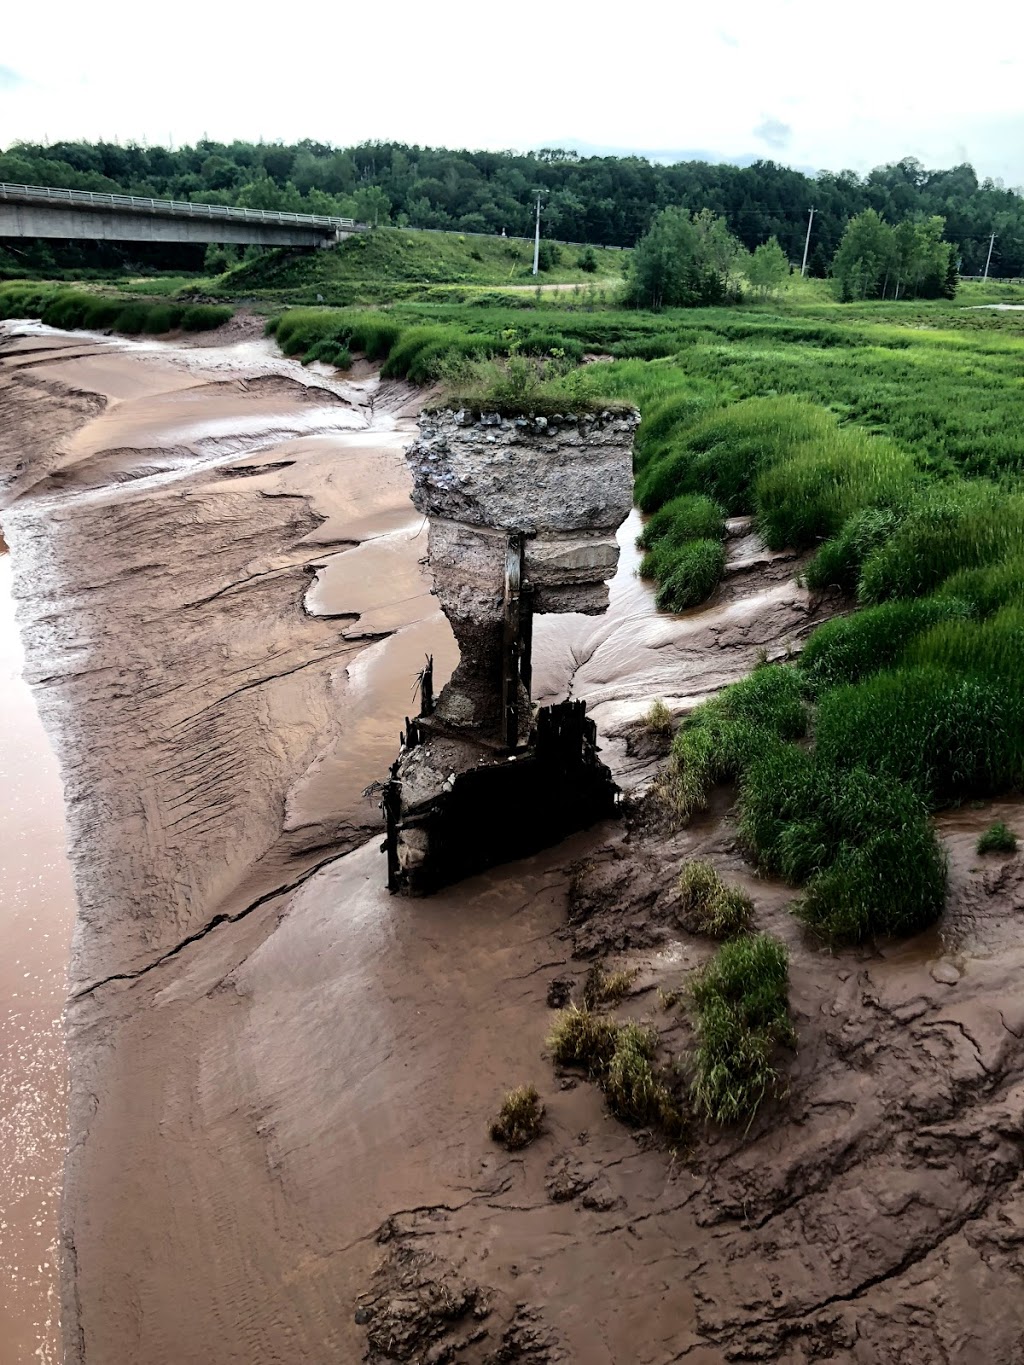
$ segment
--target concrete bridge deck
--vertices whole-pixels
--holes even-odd
[[[370,229],[349,218],[232,207],[0,182],[0,238],[13,237],[189,243],[230,243],[281,246],[328,247],[354,233]]]

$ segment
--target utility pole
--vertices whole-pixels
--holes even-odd
[[[815,210],[813,206],[809,209],[809,219],[805,242],[801,272],[801,277],[805,277],[806,273],[811,232]]]
[[[533,275],[537,276],[539,269],[540,226],[540,212],[541,200],[538,194],[536,205],[535,247],[534,252]]]
[[[990,237],[990,240],[988,252],[983,278],[988,279],[989,270],[996,234],[993,232]]]

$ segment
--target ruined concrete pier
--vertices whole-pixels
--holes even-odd
[[[423,716],[409,724],[384,802],[388,823],[389,883],[394,890],[416,895],[500,860],[525,854],[615,810],[616,789],[597,756],[596,734],[581,702],[534,712],[530,696],[533,615],[546,612],[602,612],[619,554],[614,534],[631,508],[633,435],[639,418],[635,410],[609,408],[578,413],[492,413],[449,407],[422,415],[419,437],[407,454],[414,478],[413,502],[430,520],[428,555],[436,593],[460,646],[460,663],[437,699],[426,699]]]

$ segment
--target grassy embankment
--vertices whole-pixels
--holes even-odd
[[[460,303],[502,289],[528,293],[537,286],[578,285],[582,296],[601,294],[620,280],[629,253],[611,248],[545,245],[542,261],[548,265],[535,278],[532,274],[533,243],[517,239],[393,228],[382,228],[348,238],[333,250],[299,253],[275,249],[206,283],[207,292],[224,298],[255,297],[262,302],[313,304],[319,295],[327,305],[371,304],[407,298]]]
[[[139,298],[100,289],[89,289],[52,283],[13,281],[0,285],[0,318],[34,318],[59,329],[110,330],[127,335],[164,334],[178,330],[197,332],[211,330],[224,324],[234,315],[234,309],[228,305],[180,302],[166,298]]]

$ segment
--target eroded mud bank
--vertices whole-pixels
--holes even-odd
[[[424,651],[451,667],[451,640],[418,569],[424,527],[409,505],[400,392],[327,383],[258,347],[184,352],[34,332],[4,345],[0,399],[14,503],[3,519],[13,545],[20,616],[37,696],[63,765],[79,906],[68,1020],[73,1093],[64,1221],[65,1335],[72,1361],[174,1363],[438,1358],[594,1362],[757,1359],[933,1362],[1019,1359],[1024,1313],[1008,1285],[1020,1268],[1024,1012],[1018,990],[1021,863],[974,858],[973,839],[991,811],[962,812],[943,822],[954,861],[954,907],[941,933],[891,953],[830,956],[803,939],[783,908],[792,893],[750,874],[720,813],[670,836],[643,823],[592,830],[566,845],[412,905],[386,896],[374,809],[361,790],[386,769]],[[590,1085],[555,1078],[542,1054],[552,977],[583,978],[587,954],[619,954],[641,968],[623,1013],[657,1015],[656,986],[675,987],[707,950],[674,924],[671,888],[681,857],[700,848],[750,888],[761,922],[790,940],[798,1048],[789,1098],[744,1135],[702,1135],[681,1162],[609,1119]],[[586,696],[625,783],[649,776],[654,757],[629,757],[631,724],[657,694],[681,710],[754,664],[796,648],[817,615],[784,559],[764,564],[736,527],[730,579],[709,610],[661,618],[624,552],[606,618],[549,618],[534,638],[537,699]],[[487,1140],[487,1124],[505,1088],[533,1081],[547,1104],[546,1134],[512,1157]],[[568,868],[578,862],[592,893],[567,925]]]

